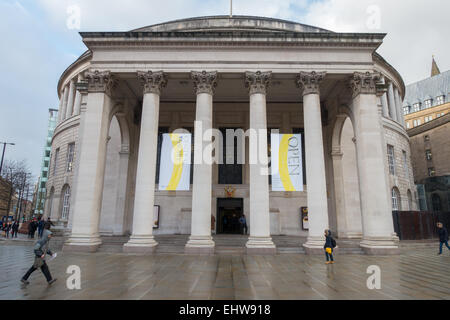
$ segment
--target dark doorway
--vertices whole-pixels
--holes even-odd
[[[217,234],[241,234],[242,232],[240,224],[239,219],[243,213],[243,198],[217,198]]]

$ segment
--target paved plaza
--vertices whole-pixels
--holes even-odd
[[[58,252],[58,257],[48,263],[53,276],[59,279],[54,285],[48,286],[40,270],[36,271],[30,278],[30,285],[24,286],[18,281],[33,262],[32,246],[23,245],[13,245],[3,242],[0,246],[0,299],[178,299],[182,300],[199,299],[219,299],[223,300],[238,299],[300,299],[450,299],[450,253],[446,250],[442,256],[437,256],[437,248],[430,247],[402,249],[402,254],[398,256],[337,255],[335,265],[325,265],[323,256],[310,256],[302,254],[285,254],[270,256],[228,255],[198,256],[178,254],[156,254],[152,256],[144,256],[110,253],[81,254]],[[69,290],[66,286],[66,280],[70,275],[65,272],[70,265],[78,265],[81,270],[81,290]],[[381,270],[381,289],[367,289],[367,268],[372,265],[378,265]]]

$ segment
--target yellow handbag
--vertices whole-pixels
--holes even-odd
[[[332,249],[331,248],[327,248],[325,249],[328,254],[332,254]]]

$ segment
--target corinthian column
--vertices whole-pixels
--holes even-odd
[[[301,88],[303,97],[304,130],[305,132],[305,151],[307,190],[308,218],[309,218],[309,232],[307,241],[304,245],[307,253],[323,253],[324,237],[324,230],[328,228],[328,211],[327,202],[326,179],[324,155],[320,98],[320,84],[325,76],[325,72],[301,72],[297,79],[297,85]]]
[[[157,245],[152,233],[153,229],[153,222],[154,198],[156,166],[160,96],[161,89],[166,85],[167,81],[163,71],[155,72],[149,71],[147,72],[138,72],[138,77],[143,85],[144,89],[139,146],[138,161],[137,166],[132,235],[127,243],[123,247],[124,252],[145,253],[153,253]]]
[[[76,89],[75,88],[75,80],[73,79],[71,80],[70,81],[69,90],[67,106],[65,118],[69,118],[72,116],[74,104],[75,94]]]
[[[112,104],[111,93],[116,83],[109,71],[99,72],[87,72],[88,88],[87,110],[86,110],[84,127],[80,137],[80,142],[82,146],[79,156],[80,160],[77,175],[77,182],[75,188],[76,199],[74,201],[73,210],[72,233],[70,237],[66,242],[64,246],[64,250],[80,251],[95,251],[101,243],[98,229],[99,225],[102,200],[104,177],[106,158],[106,148]]]
[[[196,108],[196,122],[195,127],[193,184],[192,203],[191,235],[185,247],[185,253],[204,254],[213,254],[215,245],[211,235],[211,221],[212,173],[212,154],[204,155],[210,159],[203,159],[203,150],[212,143],[212,132],[213,99],[214,89],[217,84],[217,72],[199,72],[191,71],[191,77],[194,82],[197,97]]]
[[[381,74],[375,73],[361,73],[355,72],[350,82],[353,91],[353,102],[352,107],[355,120],[355,126],[357,165],[359,176],[363,234],[363,239],[360,244],[364,251],[369,254],[383,254],[398,253],[398,248],[394,232],[392,214],[386,189],[388,185],[385,171],[386,159],[383,142],[383,130],[377,109],[377,90],[376,86]]]
[[[246,72],[245,76],[246,86],[249,90],[250,102],[250,135],[249,139],[250,161],[250,235],[246,246],[248,254],[276,254],[276,248],[271,238],[270,229],[269,195],[268,174],[267,130],[266,99],[266,93],[271,77],[271,72]]]

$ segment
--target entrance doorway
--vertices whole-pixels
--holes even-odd
[[[216,228],[218,234],[240,234],[242,233],[240,224],[239,219],[243,213],[243,198],[218,198],[217,201],[217,230]]]

